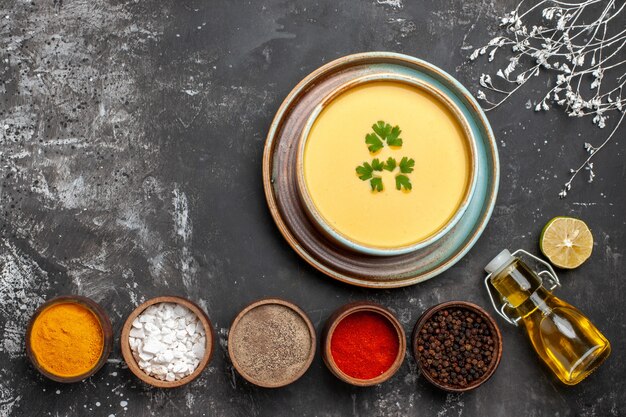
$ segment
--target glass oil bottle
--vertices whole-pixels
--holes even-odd
[[[576,385],[596,369],[611,353],[610,343],[591,321],[576,308],[553,295],[551,291],[559,285],[558,278],[549,264],[520,249],[512,254],[505,249],[484,268],[489,274],[484,281],[494,307],[503,318],[514,325],[522,324],[536,352],[560,380],[567,385]],[[537,273],[531,269],[517,256],[521,252],[546,266],[547,270]],[[542,277],[545,277],[548,288],[544,286]]]

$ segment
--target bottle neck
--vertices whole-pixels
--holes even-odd
[[[491,278],[491,282],[494,287],[499,293],[503,300],[507,302],[510,311],[521,319],[536,312],[547,313],[550,311],[549,300],[552,296],[550,292],[543,287],[541,278],[524,263],[519,258],[515,258],[499,271]]]
[[[539,287],[521,304],[515,308],[515,311],[519,317],[523,319],[533,314],[539,314],[546,315],[551,312],[550,301],[552,294],[543,287]]]

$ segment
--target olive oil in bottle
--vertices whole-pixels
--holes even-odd
[[[488,282],[496,291],[505,306],[498,311],[508,320],[516,324],[521,323],[539,356],[562,382],[569,385],[574,385],[580,382],[598,367],[611,353],[610,343],[591,321],[576,308],[555,296],[543,286],[542,279],[521,260],[511,254],[508,250],[504,250],[484,268],[490,275]]]

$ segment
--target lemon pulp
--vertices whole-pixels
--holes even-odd
[[[590,230],[584,221],[569,217],[556,217],[547,223],[542,232],[540,239],[540,248],[543,254],[556,266],[566,269],[572,269],[578,267],[590,257],[593,247],[593,237]]]

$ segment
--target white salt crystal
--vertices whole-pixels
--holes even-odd
[[[163,344],[158,340],[151,338],[144,343],[143,348],[144,352],[146,352],[154,354],[159,353],[163,348]]]
[[[139,322],[141,323],[152,322],[154,321],[154,317],[150,315],[146,315],[145,313],[138,317]]]
[[[164,353],[162,356],[164,362],[168,363],[172,361],[174,359],[174,355],[172,351],[170,350],[169,350],[165,352]]]
[[[144,325],[144,329],[147,334],[160,333],[159,327],[158,327],[152,322],[148,322]]]
[[[152,305],[147,308],[144,313],[150,316],[154,316],[153,317],[158,313],[159,307],[156,306],[158,305]]]
[[[137,328],[133,327],[130,331],[129,333],[130,337],[141,338],[142,340],[145,336],[145,333],[143,329],[144,328]]]
[[[137,347],[140,342],[139,340],[138,340],[133,337],[129,337],[129,344],[131,348],[137,348]]]
[[[133,322],[129,335],[129,345],[140,368],[149,375],[162,380],[171,381],[178,380],[191,374],[198,366],[205,352],[206,336],[203,324],[192,311],[181,305],[172,303],[159,303],[146,308]]]
[[[162,339],[162,342],[168,345],[172,345],[176,338],[175,334],[171,333],[167,334],[165,334]]]
[[[196,358],[201,359],[204,355],[205,351],[205,347],[203,343],[198,342],[196,343],[195,343],[192,349],[194,354]]]

